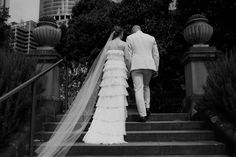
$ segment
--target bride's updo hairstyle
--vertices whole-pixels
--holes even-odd
[[[114,27],[112,32],[114,32],[113,39],[117,38],[118,37],[122,34],[124,30],[119,26],[116,26]]]

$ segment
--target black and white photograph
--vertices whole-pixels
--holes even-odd
[[[236,8],[236,0],[231,0],[0,0],[0,157],[153,157],[236,157]]]

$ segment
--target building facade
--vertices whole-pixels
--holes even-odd
[[[80,1],[78,0],[40,0],[40,6],[39,13],[39,17],[46,16],[52,16],[56,20],[58,25],[65,24],[67,24],[68,20],[71,19],[72,9],[74,5],[78,2]]]
[[[4,12],[3,11],[5,7],[5,11],[8,13],[9,12],[10,0],[0,0],[0,12]]]
[[[27,54],[29,54],[31,51],[36,49],[38,45],[36,41],[34,40],[33,33],[32,34],[33,29],[37,26],[37,23],[33,21],[25,21],[27,22],[17,23],[12,23],[11,28],[11,33],[12,31],[11,38],[11,42],[10,44],[11,46],[15,51]]]
[[[3,8],[4,6],[4,2],[5,4],[5,8],[9,8],[10,4],[10,0],[0,0],[0,7]]]

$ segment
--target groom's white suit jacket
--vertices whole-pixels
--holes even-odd
[[[144,69],[148,69],[156,71],[158,71],[159,63],[159,54],[156,42],[154,37],[144,33],[141,31],[137,31],[137,32],[127,37],[126,42],[127,40],[128,47],[128,51],[131,56],[130,60],[131,64],[131,69],[129,70]]]

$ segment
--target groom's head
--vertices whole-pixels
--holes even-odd
[[[136,32],[141,30],[141,27],[138,25],[134,25],[132,28],[132,33],[136,33]]]

